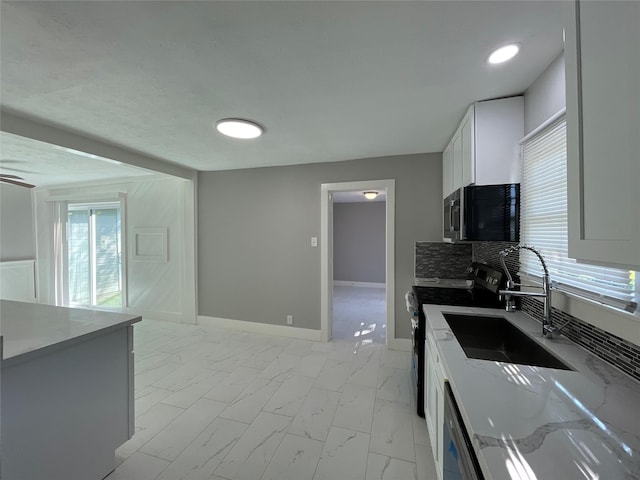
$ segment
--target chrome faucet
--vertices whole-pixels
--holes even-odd
[[[499,290],[500,298],[504,297],[506,301],[506,310],[511,312],[516,310],[514,298],[518,296],[539,297],[543,297],[543,310],[542,335],[548,338],[553,338],[553,333],[562,329],[566,324],[558,328],[553,325],[551,310],[551,290],[549,274],[546,263],[540,252],[534,247],[526,245],[516,245],[500,251],[500,260],[507,277],[506,290]],[[542,292],[525,292],[517,290],[512,290],[517,286],[526,286],[524,285],[515,283],[505,263],[505,259],[509,254],[522,249],[528,250],[534,253],[538,258],[542,266],[544,273],[542,277]],[[530,286],[528,287],[541,288],[537,286]]]

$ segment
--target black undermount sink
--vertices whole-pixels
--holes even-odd
[[[569,370],[574,370],[560,359],[548,351],[503,317],[454,314],[443,313],[444,316],[452,331],[468,358],[487,360],[542,367]]]

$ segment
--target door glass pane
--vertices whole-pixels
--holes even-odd
[[[95,272],[96,306],[122,307],[121,284],[120,251],[120,213],[118,208],[99,208],[94,210],[95,232]]]
[[[87,305],[91,303],[90,249],[89,210],[71,210],[68,214],[68,254],[69,300],[70,304],[78,304]]]

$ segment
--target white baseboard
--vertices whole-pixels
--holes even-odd
[[[385,288],[387,284],[383,283],[367,282],[344,281],[335,281],[334,279],[333,284],[335,286],[350,286],[370,288]]]
[[[387,348],[392,350],[405,351],[411,351],[411,339],[399,339],[388,339],[387,344]]]
[[[263,323],[229,319],[217,317],[202,316],[198,315],[198,325],[206,325],[234,329],[248,332],[308,340],[315,341],[321,341],[321,330],[315,330],[288,326],[267,324]]]

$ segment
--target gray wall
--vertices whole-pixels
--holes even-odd
[[[560,110],[566,105],[564,51],[547,67],[547,68],[530,86],[526,91],[524,96],[525,122],[525,134],[529,133]]]
[[[386,241],[385,232],[386,218],[385,214],[386,202],[359,203],[335,203],[333,209],[333,234],[334,280],[343,281],[381,283],[385,283],[385,262],[386,252],[385,245]]]
[[[311,247],[310,237],[320,235],[320,184],[325,183],[387,179],[396,179],[395,238],[395,329],[397,338],[409,338],[409,322],[404,303],[404,293],[413,283],[413,253],[415,240],[441,240],[441,200],[442,188],[441,153],[434,153],[355,160],[331,163],[199,173],[198,195],[199,315],[284,325],[287,313],[294,315],[294,326],[320,330],[320,248]]]
[[[35,248],[33,230],[33,219],[31,189],[20,187],[0,182],[0,261],[31,259],[35,259]]]

